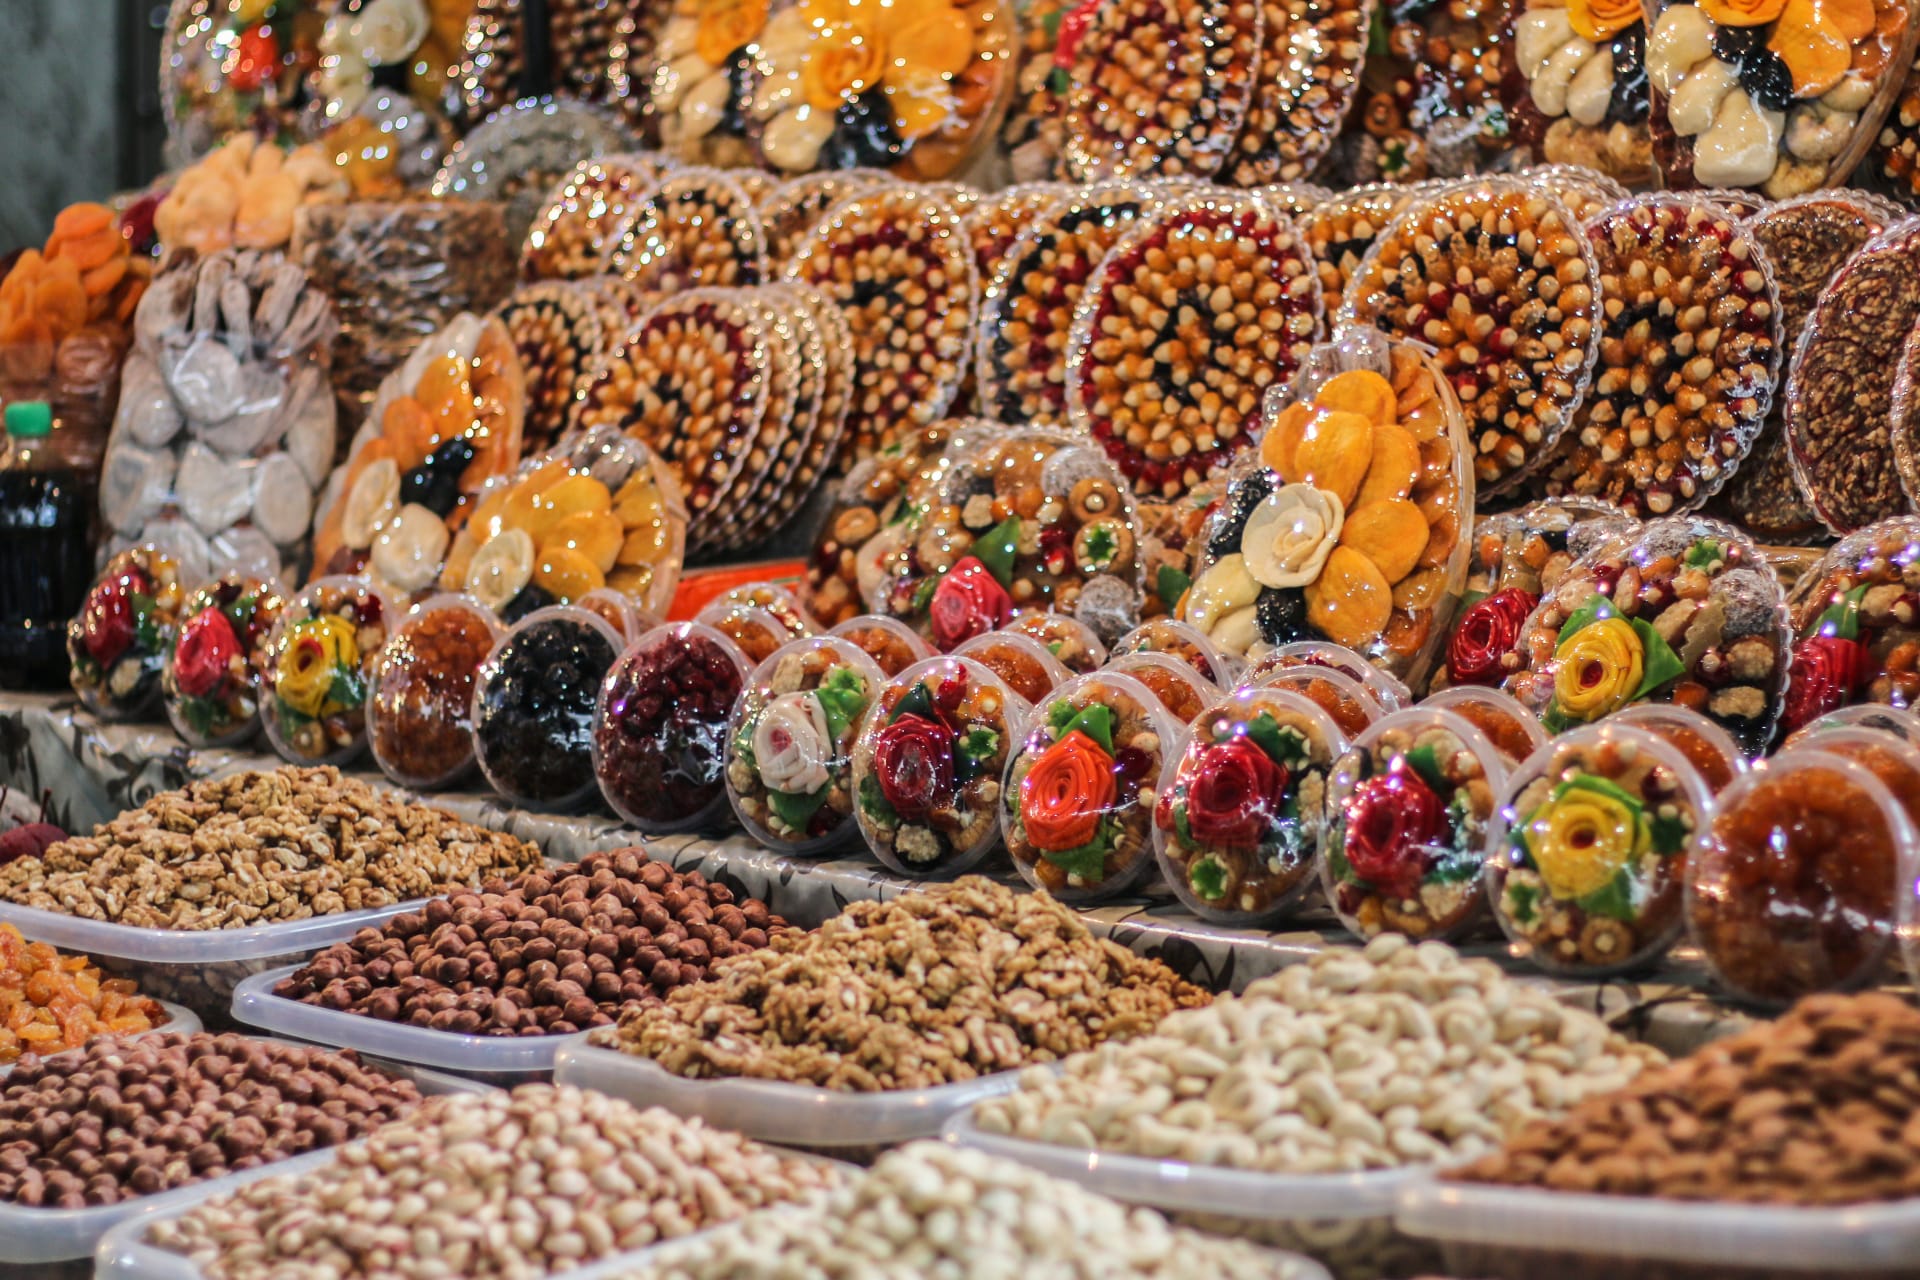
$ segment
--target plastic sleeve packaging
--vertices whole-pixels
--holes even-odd
[[[1624,183],[1642,184],[1654,177],[1646,57],[1646,19],[1639,0],[1558,8],[1524,0],[1510,15],[1508,52],[1500,88],[1514,136],[1540,160],[1585,166]]]

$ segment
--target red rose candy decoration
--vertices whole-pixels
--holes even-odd
[[[1501,659],[1514,650],[1526,619],[1539,602],[1537,597],[1525,591],[1511,588],[1496,592],[1480,600],[1466,611],[1448,644],[1447,663],[1450,679],[1457,684],[1497,685],[1510,672],[1503,667]]]
[[[1238,736],[1206,748],[1196,760],[1186,798],[1189,827],[1196,841],[1225,848],[1256,848],[1266,833],[1288,781],[1289,772],[1246,737]]]
[[[1799,642],[1793,650],[1782,728],[1790,734],[1821,716],[1848,704],[1867,677],[1869,662],[1867,648],[1857,640],[1833,636],[1815,635]]]
[[[212,693],[229,674],[232,661],[241,648],[228,616],[218,608],[208,608],[186,622],[178,640],[174,660],[175,680],[181,692],[191,697],[204,697]]]
[[[944,650],[951,650],[977,636],[1005,625],[1012,616],[1012,598],[978,557],[968,556],[956,563],[941,580],[932,597],[929,608],[934,641]]]
[[[1344,852],[1356,875],[1385,892],[1405,897],[1416,893],[1425,867],[1422,847],[1445,839],[1443,805],[1430,787],[1414,773],[1404,770],[1378,775],[1361,782],[1345,802],[1346,830]]]
[[[908,713],[888,724],[876,737],[873,760],[874,773],[886,801],[904,821],[924,820],[952,790],[954,777],[953,754],[955,735],[943,722]]]
[[[110,666],[132,645],[135,637],[135,615],[130,596],[137,593],[152,594],[153,585],[142,573],[131,571],[95,584],[84,605],[82,625],[88,655],[103,668]]]

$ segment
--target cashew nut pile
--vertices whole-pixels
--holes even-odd
[[[1019,894],[978,876],[892,900],[856,903],[812,933],[779,934],[767,948],[718,962],[708,980],[674,989],[665,1004],[626,1010],[618,1026],[594,1031],[591,1042],[649,1058],[668,1071],[692,1078],[755,1077],[855,1091],[926,1088],[1056,1059],[1111,1039],[1143,1034],[1174,1010],[1204,1005],[1211,997],[1164,966],[1090,934],[1078,917],[1043,893]]]
[[[841,1175],[834,1167],[775,1152],[729,1132],[565,1086],[525,1085],[512,1093],[444,1094],[357,1144],[342,1149],[333,1163],[309,1173],[266,1178],[153,1227],[148,1243],[189,1257],[209,1280],[250,1280],[272,1276],[359,1280],[536,1277],[685,1235],[772,1204],[793,1201],[838,1185]]]
[[[1061,1072],[1029,1071],[1014,1094],[979,1104],[973,1118],[981,1130],[1061,1145],[1292,1174],[1350,1172],[1470,1158],[1492,1150],[1521,1125],[1623,1085],[1663,1057],[1612,1032],[1594,1015],[1561,1005],[1544,992],[1512,982],[1487,960],[1465,960],[1442,943],[1414,944],[1400,935],[1380,935],[1361,952],[1331,952],[1250,985],[1245,994],[1167,1018],[1152,1036],[1074,1056]]]
[[[1299,1260],[1236,1241],[1211,1238],[1173,1226],[1153,1211],[1129,1208],[1064,1181],[1033,1172],[1008,1160],[923,1141],[883,1155],[870,1173],[797,1212],[756,1214],[734,1227],[666,1250],[617,1280],[724,1280],[778,1276],[786,1280],[879,1280],[930,1277],[1208,1277],[1212,1280],[1295,1280],[1311,1272]]]

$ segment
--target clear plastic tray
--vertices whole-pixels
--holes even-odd
[[[1014,1090],[1020,1072],[1009,1071],[934,1088],[861,1094],[758,1079],[689,1079],[669,1072],[647,1059],[590,1044],[582,1037],[573,1037],[561,1048],[555,1063],[555,1082],[596,1090],[638,1105],[660,1105],[677,1114],[738,1131],[759,1141],[812,1149],[886,1146],[939,1135],[945,1122],[983,1099]]]
[[[157,1000],[167,1015],[167,1021],[142,1032],[128,1033],[127,1038],[136,1039],[162,1033],[177,1032],[188,1034],[205,1029],[199,1016],[185,1006],[152,997],[148,998]],[[0,1087],[20,1063],[16,1062],[0,1065]]]
[[[1745,1277],[1913,1276],[1920,1267],[1920,1201],[1833,1208],[1719,1204],[1424,1181],[1409,1183],[1400,1193],[1394,1219],[1404,1232],[1439,1243],[1453,1275],[1552,1275],[1562,1280],[1610,1280],[1627,1275],[1724,1280]]]
[[[144,1229],[128,1221],[137,1218],[143,1223],[164,1212],[181,1212],[238,1187],[279,1173],[304,1172],[332,1160],[333,1147],[273,1162],[249,1170],[117,1204],[67,1210],[30,1208],[9,1203],[0,1204],[0,1256],[9,1264],[55,1263],[84,1258],[95,1251],[112,1228],[127,1224],[119,1238],[135,1241]],[[394,1073],[414,1080],[424,1095],[481,1090],[484,1086],[436,1073],[395,1067]],[[108,1267],[95,1274],[146,1278],[185,1273],[137,1266],[130,1270]]]
[[[303,1003],[272,994],[277,983],[295,973],[300,966],[292,965],[256,974],[240,983],[233,994],[232,1015],[236,1022],[296,1039],[337,1048],[352,1049],[397,1062],[487,1078],[491,1082],[547,1076],[552,1072],[556,1055],[566,1036],[480,1036],[441,1031]]]

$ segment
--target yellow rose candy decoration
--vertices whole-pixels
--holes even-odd
[[[319,717],[327,707],[328,697],[340,668],[351,670],[357,667],[359,658],[354,625],[339,617],[328,614],[315,617],[296,624],[280,657],[276,674],[275,692],[279,698],[295,711],[311,718]]]
[[[1557,654],[1559,666],[1554,679],[1556,705],[1562,714],[1571,720],[1595,721],[1627,704],[1638,688],[1644,675],[1644,651],[1641,639],[1628,622],[1615,616],[1590,623],[1562,642]]]
[[[1762,25],[1779,18],[1786,7],[1787,0],[1701,0],[1699,7],[1708,19],[1718,26],[1745,27]],[[1581,24],[1576,17],[1575,26],[1578,31]],[[1640,12],[1636,5],[1636,18]]]
[[[819,111],[836,111],[848,96],[857,96],[878,85],[885,71],[885,49],[879,33],[863,22],[850,18],[837,25],[819,30],[802,70],[802,80],[809,104]]]
[[[1621,32],[1643,21],[1644,13],[1638,0],[1570,0],[1567,6],[1569,19],[1575,32],[1586,39],[1597,43],[1610,41]]]
[[[694,51],[710,66],[724,65],[735,51],[754,40],[763,30],[768,16],[769,0],[702,0]]]
[[[1549,891],[1558,898],[1574,902],[1602,889],[1650,842],[1646,828],[1632,808],[1616,796],[1576,783],[1565,786],[1558,797],[1537,809],[1525,824],[1526,845]]]

